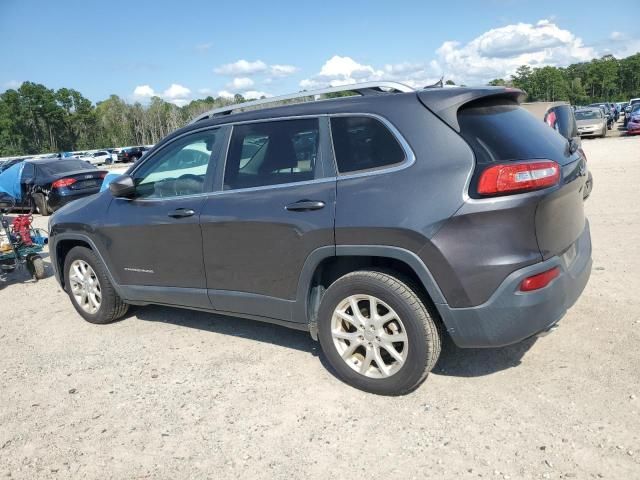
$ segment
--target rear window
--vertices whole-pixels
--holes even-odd
[[[602,112],[598,110],[586,110],[584,111],[576,111],[575,116],[577,120],[584,120],[601,119],[602,117]]]
[[[54,175],[81,170],[95,170],[96,168],[87,162],[80,160],[58,160],[53,162],[40,164],[39,163],[38,168],[44,175]]]
[[[331,118],[331,129],[338,171],[342,173],[374,169],[401,163],[405,158],[405,153],[393,134],[378,120],[370,117],[358,116],[346,116]]]
[[[458,111],[458,120],[463,138],[469,143],[476,155],[476,161],[480,164],[486,164],[503,161],[541,159],[552,159],[564,164],[569,154],[567,140],[547,125],[513,102],[492,100],[488,101],[472,102]]]

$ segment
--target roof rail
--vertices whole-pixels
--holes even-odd
[[[378,94],[387,91],[395,91],[403,93],[415,91],[412,87],[398,82],[388,81],[373,81],[346,85],[321,89],[305,91],[280,96],[254,100],[213,109],[197,116],[189,123],[192,124],[205,119],[221,115],[225,115],[229,114],[235,110],[239,110],[298,98],[313,97],[326,94],[352,91],[361,95]]]

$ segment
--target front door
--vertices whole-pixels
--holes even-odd
[[[130,286],[137,299],[188,306],[208,307],[202,248],[202,238],[199,220],[206,194],[211,191],[214,173],[223,149],[228,129],[218,128],[191,133],[177,138],[158,150],[131,173],[136,187],[136,195],[131,199],[113,198],[108,210],[108,219],[100,233],[105,237],[110,264],[114,266],[114,276],[121,285]]]
[[[247,314],[286,320],[305,321],[291,318],[291,308],[295,299],[299,276],[307,256],[316,248],[334,245],[335,174],[323,155],[324,119],[305,118],[299,119],[261,122],[234,126],[225,168],[223,191],[207,198],[201,217],[207,284],[212,304],[216,310]]]

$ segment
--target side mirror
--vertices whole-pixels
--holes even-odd
[[[109,185],[109,189],[112,195],[117,198],[129,198],[133,196],[135,192],[135,186],[133,178],[127,174],[123,174],[113,180]]]

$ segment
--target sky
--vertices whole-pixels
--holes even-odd
[[[640,0],[609,3],[589,0],[457,0],[453,2],[350,0],[314,2],[293,1],[133,0],[0,0],[0,91],[19,86],[22,81],[39,82],[50,88],[72,87],[96,103],[114,93],[129,101],[147,102],[154,94],[180,106],[195,98],[241,94],[248,98],[374,80],[396,80],[418,88],[437,81],[441,77],[469,85],[482,84],[494,78],[507,78],[520,65],[540,66],[549,65],[562,66],[608,54],[622,57],[640,52]]]

